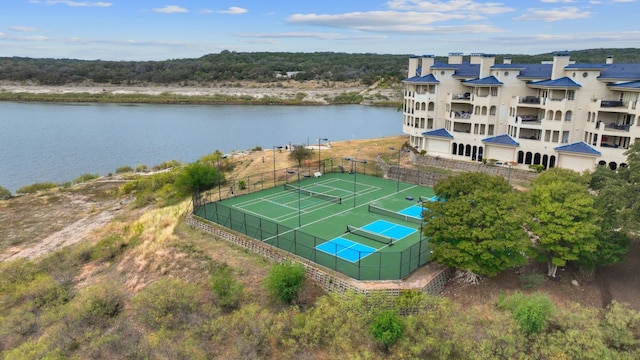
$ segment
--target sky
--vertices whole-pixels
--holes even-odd
[[[338,52],[445,56],[451,52],[507,54],[535,54],[557,51],[597,48],[640,48],[640,29],[637,16],[640,11],[640,0],[531,0],[491,1],[460,0],[440,1],[405,0],[299,0],[295,1],[261,0],[3,0],[0,9],[0,57],[63,58],[93,60],[130,60],[135,61],[195,58],[225,50],[241,52]]]

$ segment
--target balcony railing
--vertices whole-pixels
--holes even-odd
[[[601,107],[605,108],[618,107],[624,107],[625,105],[623,101],[609,100],[601,100]]]
[[[469,93],[466,93],[462,94],[453,94],[452,97],[453,100],[470,100],[471,98],[471,94]]]
[[[612,122],[610,123],[605,125],[605,129],[608,130],[612,130],[629,131],[631,126],[630,124],[621,124]]]
[[[539,97],[531,96],[526,96],[522,98],[520,98],[519,103],[530,104],[540,104],[540,99]]]

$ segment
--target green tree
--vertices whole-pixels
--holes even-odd
[[[536,239],[534,248],[537,258],[541,261],[546,261],[548,265],[547,276],[556,277],[557,266],[565,266],[568,261],[577,261],[587,253],[592,253],[596,251],[598,243],[596,235],[600,227],[596,224],[597,216],[597,211],[594,206],[594,199],[587,188],[588,178],[570,170],[554,168],[540,174],[533,182],[531,190],[528,194],[530,217],[527,222],[527,226]]]
[[[483,276],[494,276],[506,269],[522,265],[527,261],[526,254],[530,246],[529,237],[522,227],[523,223],[522,211],[523,201],[521,195],[515,192],[504,178],[478,173],[465,173],[439,182],[434,188],[436,195],[447,201],[428,203],[423,215],[426,220],[423,229],[424,235],[430,239],[434,259],[443,264]],[[477,283],[477,279],[471,275],[470,280]]]
[[[217,169],[210,165],[197,162],[186,165],[176,180],[175,185],[179,192],[185,195],[208,190],[214,187],[218,182],[223,183],[223,179],[222,174],[218,173]]]
[[[298,167],[301,167],[303,161],[312,158],[314,154],[314,150],[310,148],[308,148],[303,145],[297,145],[290,151],[289,155],[289,159],[296,162],[298,165]]]
[[[387,350],[401,338],[404,332],[403,322],[401,317],[393,310],[384,310],[376,314],[370,328],[370,332],[373,337],[384,346],[385,350]]]
[[[297,298],[304,287],[306,271],[303,265],[288,261],[283,263],[273,265],[265,282],[265,288],[272,297],[286,304],[292,304]]]

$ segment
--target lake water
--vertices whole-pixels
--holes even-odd
[[[38,182],[67,182],[85,173],[105,175],[124,165],[133,167],[142,164],[152,167],[168,160],[190,162],[217,150],[227,153],[259,147],[267,149],[288,144],[317,144],[319,137],[334,141],[370,138],[402,134],[402,115],[392,108],[382,108],[357,105],[333,106],[300,106],[154,105],[26,103],[0,102],[0,185],[14,192],[20,187]]]

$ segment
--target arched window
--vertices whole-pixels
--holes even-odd
[[[491,106],[490,109],[489,114],[492,115],[496,115],[496,106]]]
[[[527,165],[533,164],[532,163],[532,154],[531,152],[527,152],[525,155],[525,162],[523,162]]]
[[[524,155],[523,151],[518,151],[518,156],[517,161],[519,164],[523,164],[524,162]]]
[[[558,121],[562,119],[562,112],[560,111],[556,111],[555,115],[554,120],[558,120]]]
[[[609,168],[612,170],[616,170],[617,168],[617,164],[614,162],[610,162],[609,164]]]
[[[552,155],[551,157],[550,155],[549,168],[554,168],[555,166],[556,159],[555,155]]]
[[[571,112],[570,110],[566,112],[565,117],[565,121],[570,122],[568,121],[572,121],[572,110]]]
[[[457,155],[457,143],[454,142],[452,145],[452,153],[453,155]]]
[[[548,167],[548,160],[549,162],[548,154],[547,156],[546,154],[542,156],[542,164],[546,170]]]
[[[471,145],[466,145],[465,148],[465,156],[471,156]]]
[[[534,157],[533,158],[533,164],[540,164],[541,162],[541,154],[539,153],[535,153]]]
[[[459,144],[458,147],[458,155],[463,156],[464,154],[464,144]]]
[[[428,110],[431,111],[433,111],[435,109],[435,105],[434,102],[429,102],[428,106]]]
[[[483,106],[481,110],[481,114],[483,115],[487,115],[487,107],[485,106]]]

